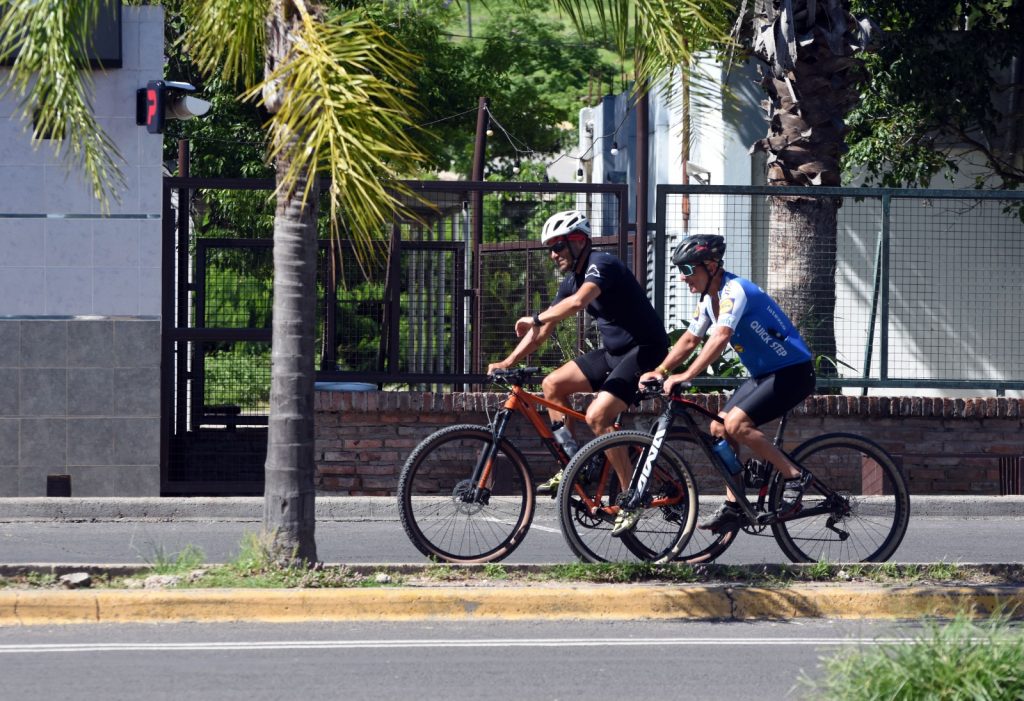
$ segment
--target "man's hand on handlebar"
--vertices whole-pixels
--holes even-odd
[[[487,370],[487,376],[493,376],[496,371],[503,370],[507,369],[508,366],[502,362],[496,363],[489,363]]]
[[[683,380],[683,374],[669,375],[664,381],[663,384],[665,394],[669,396],[677,396],[690,387],[691,383],[687,380]]]
[[[504,384],[524,384],[531,383],[535,375],[539,374],[542,370],[538,367],[523,367],[507,368],[503,367],[501,363],[495,363],[488,366],[488,380],[491,382],[498,382]]]
[[[663,379],[662,375],[657,371],[653,371],[642,374],[639,381],[639,387],[642,393],[647,396],[653,396],[661,394],[668,396],[677,396],[690,387],[692,383],[681,379],[682,375],[672,375]]]

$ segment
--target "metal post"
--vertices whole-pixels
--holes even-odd
[[[482,332],[480,320],[481,274],[480,248],[483,237],[483,193],[479,186],[473,189],[471,196],[472,208],[472,238],[470,249],[472,272],[470,283],[472,291],[471,309],[473,350],[470,373],[479,373],[481,366],[480,349],[482,345]],[[478,183],[484,181],[484,169],[486,142],[486,132],[489,121],[489,98],[479,97],[478,114],[472,171],[472,179]]]
[[[879,266],[881,273],[881,317],[880,340],[880,380],[888,379],[889,314],[889,278],[890,230],[890,212],[891,196],[886,192],[882,197],[882,223],[881,252]]]
[[[882,245],[881,236],[877,242],[874,266],[872,302],[869,318],[868,333],[865,347],[862,376],[865,380],[870,377],[870,368],[872,358],[879,299],[881,280],[881,267]],[[868,388],[866,385],[862,390],[862,396],[867,396]]]
[[[647,237],[649,154],[648,139],[649,117],[649,96],[645,86],[641,86],[641,94],[636,103],[636,230],[636,246],[634,254],[634,274],[642,288],[646,289],[647,273]]]
[[[656,234],[654,258],[654,302],[655,310],[665,319],[666,267],[665,253],[666,245],[666,222],[667,196],[665,190],[659,186],[656,190]]]

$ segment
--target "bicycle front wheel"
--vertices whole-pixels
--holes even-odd
[[[714,512],[725,497],[721,475],[709,462],[705,453],[701,450],[689,430],[675,427],[669,429],[666,440],[681,458],[693,477],[699,494],[700,508],[697,517],[697,524],[707,519]],[[684,549],[674,560],[679,563],[694,564],[711,562],[723,554],[734,543],[739,531],[738,526],[713,532],[696,528]]]
[[[636,431],[617,431],[599,437],[588,443],[572,458],[559,487],[558,497],[559,513],[563,534],[571,550],[585,562],[626,561],[654,561],[672,551],[681,552],[695,527],[697,495],[693,480],[685,464],[671,448],[663,444],[645,491],[641,516],[634,529],[616,538],[610,534],[618,511],[617,499],[624,488],[614,467],[617,461],[627,464],[630,471],[647,458],[653,439],[648,433]]]
[[[910,510],[909,493],[905,477],[890,456],[878,445],[858,435],[834,433],[812,439],[799,446],[792,455],[793,460],[814,474],[814,480],[804,493],[801,512],[772,526],[773,534],[784,553],[794,562],[883,562],[890,558],[901,542],[907,529]],[[776,474],[771,487],[769,505],[772,510],[778,509],[785,482]]]
[[[525,537],[533,518],[535,501],[532,476],[523,454],[506,439],[502,438],[484,485],[473,485],[472,476],[477,463],[493,444],[493,436],[489,428],[475,425],[454,425],[431,434],[414,449],[401,470],[398,488],[398,505],[402,525],[413,544],[428,557],[456,563],[479,563],[499,561],[509,555]]]

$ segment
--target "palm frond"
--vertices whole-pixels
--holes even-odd
[[[45,139],[50,141],[56,154],[67,148],[67,154],[63,158],[69,172],[79,166],[105,212],[112,200],[118,200],[126,182],[119,166],[124,160],[113,142],[99,126],[89,102],[92,87],[85,42],[95,24],[100,5],[119,0],[78,0],[71,2],[56,0],[7,0],[0,15],[0,59],[14,59],[6,85],[0,93],[0,97],[12,94],[17,97],[20,116],[33,126],[33,140],[36,147]]]
[[[694,64],[695,55],[708,52],[722,52],[732,44],[733,40],[729,34],[735,8],[730,0],[713,0],[698,2],[691,0],[636,0],[638,6],[637,15],[638,54],[636,68],[639,78],[650,80],[678,67],[688,71]]]
[[[304,200],[317,174],[327,174],[332,183],[327,196],[336,233],[342,212],[358,246],[368,251],[368,236],[393,214],[397,179],[423,160],[413,138],[414,116],[409,107],[413,99],[406,80],[415,68],[414,57],[398,48],[384,31],[349,11],[326,20],[305,22],[301,34],[295,38],[291,53],[273,74],[265,77],[265,84],[275,83],[284,99],[268,125],[272,157],[283,155],[288,167],[281,186],[293,189],[300,180],[305,180]],[[245,97],[252,99],[262,95],[263,85],[253,88]]]
[[[187,20],[187,29],[181,40],[196,64],[206,75],[220,73],[225,80],[248,87],[256,83],[262,73],[266,39],[266,20],[271,0],[184,0],[182,10]]]

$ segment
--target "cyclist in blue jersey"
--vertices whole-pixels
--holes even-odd
[[[722,262],[726,247],[724,237],[716,235],[692,235],[683,239],[673,252],[673,261],[691,292],[701,295],[691,324],[654,371],[643,375],[640,382],[662,376],[666,393],[677,383],[690,381],[703,373],[731,345],[752,377],[732,394],[720,414],[724,423],[713,423],[712,433],[729,441],[735,451],[740,444],[779,471],[786,481],[780,512],[788,515],[799,509],[803,492],[810,480],[810,475],[798,467],[757,427],[783,414],[812,393],[816,380],[811,354],[795,326],[771,297],[752,282],[726,271]],[[741,513],[731,492],[727,492],[726,502],[700,528],[715,531],[723,530],[741,519]],[[697,356],[681,374],[671,374],[671,370],[688,358],[708,333],[708,339]]]
[[[512,367],[535,350],[553,333],[558,322],[586,310],[597,320],[602,342],[601,347],[563,365],[545,377],[542,384],[544,397],[566,405],[570,395],[579,392],[597,392],[587,410],[586,421],[592,432],[598,435],[611,431],[616,417],[636,398],[640,373],[653,369],[664,355],[670,343],[662,322],[634,276],[619,259],[609,253],[593,250],[589,221],[582,212],[570,210],[555,214],[545,222],[540,241],[548,247],[550,257],[564,277],[549,308],[515,321],[515,334],[521,341],[504,360],[488,365],[488,373]],[[561,478],[561,471],[537,488],[538,493],[555,493]],[[631,466],[612,461],[624,485],[629,483]],[[549,409],[555,431],[561,428],[566,417]],[[575,445],[569,443],[567,453],[575,453]]]

